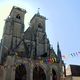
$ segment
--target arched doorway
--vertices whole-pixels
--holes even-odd
[[[38,66],[34,68],[33,71],[33,80],[46,80],[46,75],[43,69],[39,66]]]
[[[52,80],[57,80],[57,76],[55,71],[56,70],[52,69]]]
[[[26,80],[26,70],[25,65],[21,64],[22,65],[18,65],[16,68],[15,75],[15,80]]]

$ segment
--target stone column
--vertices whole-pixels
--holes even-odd
[[[4,80],[11,80],[11,69],[10,65],[12,60],[11,61],[11,56],[8,56],[6,62],[4,66]]]
[[[15,80],[15,71],[16,67],[14,67],[13,69],[12,67],[11,79],[11,80]]]
[[[13,56],[12,59],[12,64],[11,62],[12,67],[11,72],[11,80],[15,80],[15,68],[16,70],[15,64],[16,60],[15,62],[15,56]]]
[[[27,70],[26,74],[27,72],[26,76],[26,80],[33,80],[33,65],[32,61],[28,60],[27,61],[26,65],[25,63],[26,67],[26,72]]]
[[[30,69],[30,80],[33,80],[33,64],[31,60]]]
[[[29,69],[28,65],[29,67],[28,63],[27,59],[23,61],[24,66],[25,64],[26,72],[26,80],[29,80]]]
[[[6,69],[4,67],[3,72],[3,80],[7,79],[6,78]]]
[[[52,76],[53,74],[52,73],[52,69],[50,68],[49,72],[50,80],[52,80]]]
[[[50,68],[48,64],[43,64],[44,68],[43,69],[46,76],[46,80],[50,80]]]
[[[13,56],[8,56],[6,62],[4,66],[5,66],[4,71],[4,79],[2,80],[16,80],[14,79],[15,77],[15,71],[13,71],[14,59],[16,58]]]

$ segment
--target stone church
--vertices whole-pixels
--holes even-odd
[[[14,5],[9,15],[5,21],[4,29],[2,39],[0,45],[0,80],[64,80],[65,74],[65,68],[63,60],[62,62],[61,52],[59,46],[59,42],[57,45],[57,52],[56,54],[54,50],[51,46],[48,37],[47,39],[46,30],[46,26],[45,21],[46,23],[46,17],[42,16],[39,12],[33,16],[31,20],[30,19],[30,24],[27,30],[25,32],[24,29],[25,25],[24,24],[24,20],[26,12],[27,11],[23,9],[15,6]]]

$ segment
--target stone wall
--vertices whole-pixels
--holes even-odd
[[[0,67],[0,80],[3,80],[3,70],[1,66]]]

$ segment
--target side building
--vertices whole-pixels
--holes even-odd
[[[66,80],[80,80],[80,65],[69,65],[66,70]]]
[[[45,23],[46,21],[46,17],[42,16],[39,12],[33,16],[31,20],[30,21],[30,25],[26,31],[24,31],[24,17],[26,12],[27,11],[21,8],[17,7],[14,6],[11,11],[8,17],[5,22],[4,30],[1,42],[0,55],[0,64],[1,64],[0,68],[2,72],[2,74],[0,76],[0,80],[63,80],[64,72],[66,70],[63,70],[64,64],[63,60],[62,62],[60,47],[59,49],[59,44],[58,42],[57,49],[57,55],[54,50],[50,45],[49,39],[47,37],[46,31],[46,27]]]

